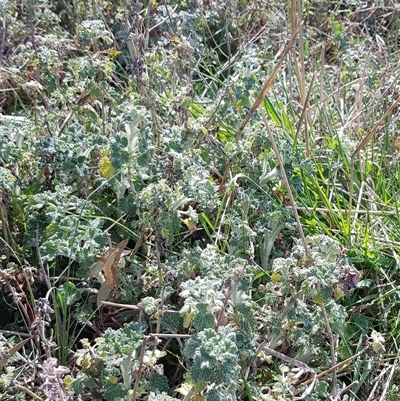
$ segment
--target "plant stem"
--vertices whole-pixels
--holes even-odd
[[[259,110],[265,126],[268,132],[275,156],[277,158],[280,169],[284,183],[288,192],[289,199],[295,218],[299,231],[303,246],[307,256],[310,255],[309,251],[304,234],[297,209],[297,205],[294,199],[290,186],[283,164],[280,154],[275,141],[264,110],[260,106]]]

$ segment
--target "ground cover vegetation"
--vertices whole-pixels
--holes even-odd
[[[2,2],[0,37],[0,258],[0,400],[363,400],[398,400],[399,376],[399,196],[400,7],[395,0],[371,2],[329,1],[196,0],[160,2],[82,0],[12,0]]]

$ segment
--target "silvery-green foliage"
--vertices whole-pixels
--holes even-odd
[[[127,146],[127,151],[131,157],[136,156],[138,151],[141,150],[140,146],[148,145],[147,142],[148,136],[143,135],[148,129],[151,124],[151,117],[149,112],[145,107],[135,104],[135,98],[130,99],[117,106],[119,112],[117,116],[118,127],[121,133],[125,135],[128,141]]]
[[[255,315],[257,310],[257,306],[251,299],[249,295],[245,292],[239,289],[233,289],[230,298],[228,302],[229,307],[228,307],[227,311],[232,320],[237,327],[238,331],[242,333],[251,340],[253,334],[256,330],[256,324]]]
[[[236,334],[228,328],[221,327],[217,333],[214,329],[206,329],[193,335],[186,344],[185,349],[185,357],[191,361],[189,371],[192,379],[197,383],[205,382],[222,384],[230,384],[238,379],[238,349],[236,345]]]
[[[193,319],[193,326],[198,332],[207,328],[214,328],[216,321],[214,314],[212,312],[212,305],[205,303],[198,302],[196,305],[196,312]]]
[[[264,218],[266,220],[266,224],[263,228],[264,230],[264,234],[262,242],[260,247],[261,265],[264,270],[268,268],[271,251],[274,244],[276,238],[279,234],[286,226],[285,217],[278,209],[275,212],[265,215]]]
[[[148,391],[153,391],[158,393],[169,392],[170,388],[168,384],[168,378],[164,375],[162,375],[156,372],[154,372],[151,376],[148,383]]]
[[[77,34],[81,39],[84,45],[88,46],[92,43],[101,40],[107,43],[111,43],[112,41],[109,31],[102,20],[86,20],[81,23],[77,28]]]
[[[311,250],[311,257],[319,257],[328,262],[335,261],[340,256],[341,250],[340,246],[337,240],[331,237],[324,235],[320,235],[316,236],[311,236],[307,238],[307,242],[310,246]]]
[[[166,394],[165,392],[161,393],[156,393],[151,391],[149,394],[148,399],[148,401],[177,401],[180,399],[172,397]]]
[[[182,315],[191,314],[195,315],[197,311],[197,304],[207,304],[211,308],[222,308],[223,306],[224,295],[221,290],[222,286],[222,282],[218,281],[213,278],[202,277],[196,277],[195,279],[186,281],[181,284],[181,291],[180,296],[186,300],[181,310]]]
[[[156,299],[153,297],[146,297],[141,300],[141,306],[143,306],[145,314],[151,315],[155,313],[158,309],[161,301],[160,299]]]
[[[77,185],[81,184],[87,192],[91,189],[88,185],[88,177],[93,176],[93,165],[87,162],[89,161],[92,153],[103,149],[107,142],[98,132],[92,132],[88,131],[80,124],[76,123],[70,125],[66,130],[65,135],[61,135],[59,138],[51,137],[43,138],[40,144],[42,154],[40,166],[43,168],[48,165],[50,165],[57,180],[67,185]]]
[[[16,195],[20,195],[20,190],[25,188],[31,184],[31,178],[37,176],[38,168],[38,163],[34,157],[36,142],[32,137],[31,133],[35,130],[33,123],[25,118],[20,118],[12,116],[8,119],[3,115],[3,120],[0,126],[0,162],[2,169],[2,183],[0,187],[9,190],[13,189],[13,191]],[[29,170],[29,175],[25,170],[21,170],[20,166],[23,162]]]
[[[59,86],[57,92],[53,94],[57,99],[67,101],[73,101],[76,89],[82,90],[86,89],[95,94],[111,92],[109,93],[115,93],[112,88],[108,86],[106,81],[97,82],[96,78],[100,73],[103,78],[110,79],[114,70],[114,65],[107,57],[99,57],[95,59],[89,56],[84,56],[84,57],[68,60],[67,65],[69,74],[67,76],[70,81],[74,83],[73,89],[63,84]]]
[[[256,333],[257,327],[255,317],[257,307],[252,301],[248,294],[249,288],[248,277],[250,273],[246,271],[246,262],[242,259],[227,255],[220,254],[214,246],[208,246],[197,259],[189,250],[184,257],[191,268],[185,265],[185,269],[197,270],[202,271],[202,276],[182,282],[180,295],[184,300],[184,305],[180,311],[184,318],[185,325],[191,324],[197,333],[187,342],[183,354],[192,361],[189,371],[192,379],[198,384],[205,382],[214,382],[218,385],[216,390],[206,396],[211,398],[221,396],[223,400],[228,396],[235,400],[237,390],[236,384],[242,363],[246,358],[254,359],[256,346]],[[220,326],[216,332],[216,325]]]
[[[131,354],[141,346],[142,337],[146,329],[146,324],[132,323],[130,324],[126,324],[121,328],[117,330],[107,329],[104,334],[103,340],[99,346],[99,354],[106,356],[117,355],[121,358]],[[121,361],[117,358],[114,362],[118,364]]]
[[[113,383],[109,381],[105,381],[103,389],[104,389],[104,399],[107,401],[124,401],[126,400],[129,392],[117,383]]]
[[[215,389],[212,389],[208,392],[206,401],[221,401],[222,399],[221,395],[219,391]]]
[[[48,68],[46,67],[50,66],[58,65],[60,62],[59,56],[55,50],[44,47],[43,46],[38,56],[38,61],[40,66],[43,67]]]
[[[0,384],[2,388],[6,388],[10,386],[13,380],[15,380],[16,372],[15,373],[16,367],[14,366],[6,366],[4,370],[1,371],[0,380]]]
[[[103,221],[96,219],[82,221],[79,216],[92,213],[93,209],[92,204],[72,195],[73,189],[67,186],[59,185],[54,192],[47,191],[27,198],[27,203],[26,207],[29,212],[29,216],[27,222],[27,231],[24,238],[25,245],[30,247],[35,246],[36,240],[36,230],[43,232],[47,236],[42,236],[40,245],[41,255],[44,262],[48,262],[53,260],[58,256],[63,256],[80,262],[84,266],[90,266],[100,244],[105,245],[105,239],[102,230]]]
[[[0,166],[0,190],[5,189],[10,192],[13,187],[14,187],[16,179],[11,173],[11,172],[3,167]]]
[[[110,328],[106,330],[103,337],[97,338],[94,345],[91,345],[87,339],[82,340],[83,347],[76,352],[75,357],[76,362],[81,368],[77,375],[71,383],[71,387],[74,389],[75,393],[80,394],[88,389],[96,387],[103,390],[105,399],[108,400],[123,399],[127,396],[132,380],[131,373],[131,369],[139,364],[140,348],[142,345],[143,335],[146,329],[145,325],[134,323],[130,324],[125,324],[122,328],[115,330]],[[117,378],[125,375],[124,383],[120,383]]]
[[[286,339],[292,343],[297,358],[306,362],[318,360],[325,361],[328,357],[324,348],[319,345],[322,340],[321,335],[325,330],[325,321],[321,310],[314,306],[324,303],[332,331],[336,334],[343,332],[347,314],[345,308],[337,302],[337,294],[342,294],[339,281],[340,271],[340,248],[337,241],[323,236],[307,237],[310,255],[308,258],[303,247],[299,244],[294,247],[290,257],[274,259],[272,266],[271,281],[267,286],[264,308],[265,318],[269,323],[266,328],[270,334],[270,346],[275,347]]]
[[[246,219],[245,215],[237,215],[234,210],[229,217],[225,220],[225,224],[229,225],[230,229],[230,236],[228,244],[228,248],[229,254],[240,257],[245,257],[245,256],[253,258],[254,257],[254,253],[256,233],[249,225],[245,220]]]
[[[210,179],[210,172],[205,169],[204,162],[197,156],[192,157],[192,165],[186,168],[183,164],[183,172],[181,184],[183,192],[189,197],[193,199],[201,205],[206,213],[210,213],[218,207],[220,203],[218,196],[218,187]]]

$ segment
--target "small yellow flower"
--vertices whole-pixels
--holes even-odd
[[[103,156],[100,160],[98,164],[100,175],[105,178],[110,178],[114,175],[115,171],[112,165],[112,163],[108,156]]]

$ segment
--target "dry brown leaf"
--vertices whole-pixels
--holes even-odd
[[[127,239],[120,242],[111,252],[104,262],[100,260],[89,270],[88,274],[93,275],[97,274],[102,270],[105,280],[100,289],[97,296],[97,306],[100,306],[102,301],[106,300],[108,296],[111,292],[117,288],[118,282],[118,278],[117,267],[124,250],[127,245],[129,240]]]

